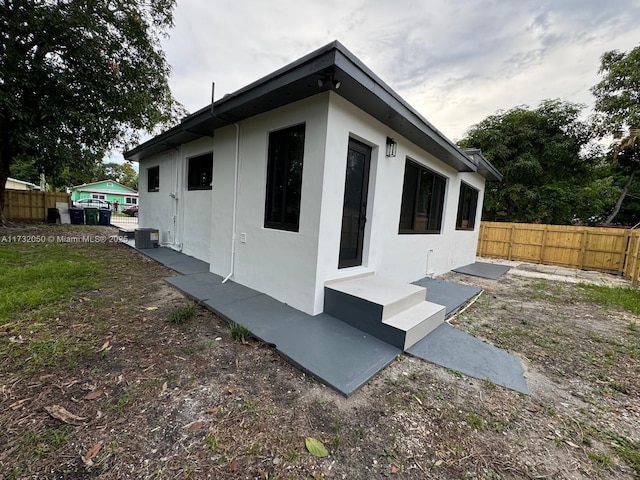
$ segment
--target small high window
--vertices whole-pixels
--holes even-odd
[[[213,152],[190,158],[188,161],[188,190],[212,190],[212,185]]]
[[[479,191],[465,183],[461,183],[458,208],[456,226],[456,230],[473,230],[475,226],[476,213]]]
[[[298,232],[299,228],[303,162],[305,131],[305,124],[296,126],[273,132],[269,136],[265,213],[264,227]]]
[[[405,169],[399,228],[399,234],[409,234],[440,233],[443,213],[446,182],[445,178],[430,170],[414,162],[407,159]]]
[[[159,179],[160,181],[159,172],[159,166],[155,166],[147,169],[148,187],[148,192],[159,192]]]

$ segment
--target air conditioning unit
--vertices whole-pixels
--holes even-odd
[[[150,228],[139,228],[135,230],[135,248],[140,249],[144,249],[157,248],[159,244],[159,233],[158,229]]]

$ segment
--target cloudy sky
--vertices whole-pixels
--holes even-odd
[[[592,105],[589,88],[598,81],[599,58],[603,52],[614,49],[626,51],[640,44],[640,3],[636,0],[361,0],[178,0],[175,16],[175,26],[163,46],[173,70],[170,83],[175,96],[191,112],[208,104],[211,96],[211,82],[215,80],[218,99],[336,39],[342,43],[442,132],[454,141],[461,138],[469,127],[493,113],[520,105],[537,106],[542,99],[555,98]]]

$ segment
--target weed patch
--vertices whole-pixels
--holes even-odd
[[[196,304],[192,303],[188,303],[175,308],[172,312],[170,318],[171,322],[175,324],[180,325],[184,324],[193,318],[195,314],[196,310]]]
[[[630,312],[636,315],[640,315],[640,290],[629,287],[611,287],[598,285],[584,284],[577,285],[582,291],[586,299],[592,302],[609,307],[621,308]]]

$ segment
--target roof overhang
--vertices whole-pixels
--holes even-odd
[[[476,172],[493,181],[500,175],[485,159],[479,163],[462,151],[424,118],[341,44],[335,41],[251,84],[223,98],[185,118],[175,127],[124,153],[125,159],[138,161],[205,136],[213,136],[215,130],[290,103],[330,90],[341,96],[429,153],[461,172]],[[330,75],[335,82],[340,82],[340,87],[336,89],[334,82],[318,82]]]

